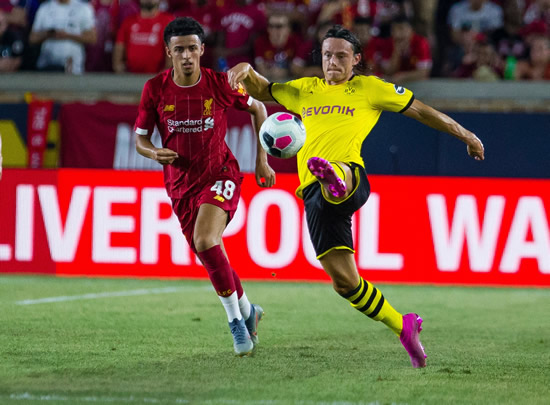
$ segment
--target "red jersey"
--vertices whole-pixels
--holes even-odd
[[[415,33],[411,38],[409,47],[407,52],[400,60],[400,64],[399,71],[412,71],[418,69],[431,68],[432,64],[431,52],[428,40],[426,38]],[[378,38],[370,42],[366,52],[366,57],[367,61],[381,64],[382,65],[390,63],[394,49],[393,39],[391,37],[382,39]]]
[[[241,90],[231,90],[225,73],[219,73],[207,68],[201,67],[201,76],[198,82],[191,86],[179,86],[172,80],[172,69],[167,70],[146,82],[142,94],[134,130],[139,135],[151,135],[156,125],[160,133],[163,147],[177,152],[179,156],[172,165],[164,165],[164,180],[168,195],[172,198],[182,198],[193,195],[201,190],[212,176],[217,176],[221,173],[236,173],[240,171],[237,161],[225,142],[227,127],[227,107],[234,107],[241,110],[247,110],[254,100]]]
[[[261,8],[256,5],[252,4],[241,6],[230,4],[220,11],[221,16],[219,20],[219,30],[224,32],[225,40],[224,47],[227,49],[233,49],[242,47],[248,44],[252,38],[264,31],[266,26],[266,18]],[[250,43],[250,49],[245,50],[242,54],[228,55],[227,60],[228,67],[232,67],[241,62],[246,62],[253,63],[252,56],[252,43]]]
[[[291,33],[286,44],[281,48],[276,48],[270,41],[268,36],[264,35],[256,39],[254,46],[255,63],[263,62],[270,65],[286,69],[289,69],[292,63],[303,66],[307,57],[303,43],[304,41]]]
[[[204,30],[207,45],[209,41],[209,38],[213,38],[219,25],[219,19],[218,8],[216,5],[208,3],[199,6],[196,2],[192,2],[186,7],[181,7],[174,10],[173,12],[176,17],[191,17],[201,24]],[[201,57],[201,66],[208,67],[215,67],[214,46],[206,46],[204,53]]]
[[[123,43],[126,49],[126,57],[127,71],[134,73],[157,73],[165,68],[165,49],[163,35],[166,25],[174,19],[171,14],[161,12],[152,18],[144,18],[139,15],[134,15],[129,17],[124,20],[117,34],[116,43]]]

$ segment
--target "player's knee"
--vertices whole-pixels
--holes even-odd
[[[220,241],[217,240],[209,235],[195,235],[193,239],[193,241],[195,248],[198,252],[201,252],[211,248],[212,247],[220,244]]]
[[[342,296],[343,296],[355,288],[357,286],[353,286],[352,283],[351,283],[346,280],[333,280],[333,288],[335,292]]]

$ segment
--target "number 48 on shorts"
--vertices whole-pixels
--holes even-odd
[[[219,180],[215,182],[215,183],[210,190],[210,191],[214,191],[218,196],[222,196],[227,200],[231,200],[235,192],[236,186],[234,182],[230,180]]]

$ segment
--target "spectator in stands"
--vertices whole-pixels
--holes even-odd
[[[256,70],[273,81],[279,81],[299,76],[302,72],[305,66],[305,57],[302,53],[302,44],[300,39],[292,33],[289,17],[285,14],[274,14],[268,17],[267,33],[257,38],[254,45]]]
[[[275,14],[288,16],[287,17],[292,28],[293,32],[305,33],[309,24],[314,23],[310,19],[310,14],[308,11],[310,0],[266,0],[261,2],[265,8],[265,10],[267,17]]]
[[[380,52],[382,56],[381,65],[381,71],[391,82],[400,83],[408,81],[427,79],[429,76],[432,63],[430,48],[429,44],[426,38],[419,35],[414,32],[410,20],[404,16],[400,16],[393,21],[391,25],[391,37],[383,42],[379,42],[378,46],[382,47]]]
[[[456,44],[461,30],[468,29],[478,32],[485,33],[489,33],[503,26],[504,22],[503,17],[503,11],[501,7],[496,4],[486,0],[463,0],[458,3],[454,4],[450,9],[448,17],[448,24],[451,28],[452,39]]]
[[[7,14],[0,10],[0,72],[10,72],[17,71],[21,65],[22,61],[22,57],[24,50],[24,41],[20,30],[16,30],[10,29]]]
[[[540,20],[536,20],[527,25],[525,25],[521,28],[519,33],[523,38],[528,46],[529,46],[532,39],[540,36],[544,36],[549,37],[550,35],[550,26],[545,23],[544,21]]]
[[[356,35],[360,42],[363,48],[366,49],[372,37],[372,19],[369,17],[358,16],[354,18],[352,30]]]
[[[218,70],[223,71],[241,62],[253,63],[254,51],[253,47],[255,40],[266,29],[266,17],[260,6],[256,4],[252,4],[251,0],[235,0],[234,3],[226,5],[220,12],[221,15],[218,40],[216,50]]]
[[[531,39],[530,43],[529,58],[525,60],[521,60],[517,62],[516,71],[516,78],[522,80],[550,80],[550,39],[546,36],[538,36]]]
[[[96,25],[97,39],[96,43],[87,47],[86,52],[86,71],[103,72],[112,72],[113,49],[116,38],[116,34],[123,20],[130,16],[139,14],[139,4],[133,0],[90,0],[90,4],[94,7],[96,19]]]
[[[324,77],[321,64],[321,46],[324,36],[333,25],[332,21],[328,21],[315,26],[315,31],[313,41],[310,41],[307,45],[308,51],[304,54],[307,56],[306,61],[306,65],[301,75],[304,76],[309,76]]]
[[[86,49],[86,71],[93,71],[97,72],[112,71],[112,54],[114,43],[116,28],[115,16],[118,11],[118,1],[108,0],[91,0],[90,3],[94,8],[96,21],[96,29],[97,39],[95,44],[89,45]]]
[[[496,51],[501,59],[507,61],[508,64],[513,64],[514,62],[527,56],[527,46],[521,32],[522,23],[521,20],[521,15],[518,13],[519,9],[510,10],[511,6],[507,6],[505,9],[505,21],[504,26],[494,31],[490,36],[491,41]],[[504,78],[513,79],[513,75]],[[515,2],[509,2],[513,4]]]
[[[529,5],[525,12],[523,22],[528,25],[536,21],[542,21],[546,24],[550,26],[550,0],[536,0]]]
[[[376,56],[374,53],[376,48],[375,44],[379,38],[372,36],[373,29],[372,20],[370,17],[365,17],[357,16],[354,20],[352,30],[359,40],[363,49],[363,54],[362,56],[365,62],[366,67],[374,74],[374,70]]]
[[[373,26],[376,36],[383,38],[388,38],[391,34],[391,24],[393,20],[400,16],[406,16],[411,22],[414,16],[412,4],[410,0],[385,0],[383,1],[378,1],[373,4],[371,8],[371,15],[373,19]]]
[[[454,76],[458,78],[470,78],[481,81],[496,81],[502,79],[504,71],[502,61],[485,34],[478,34],[472,52],[465,55],[463,62],[456,71]]]
[[[173,14],[177,17],[190,17],[196,20],[203,28],[205,33],[205,37],[204,41],[205,47],[204,53],[201,57],[201,66],[202,66],[214,69],[216,67],[214,51],[216,43],[216,36],[218,31],[220,14],[219,11],[219,6],[212,1],[206,0],[188,0],[187,4],[174,5],[175,7],[170,9]]]
[[[438,6],[438,0],[412,0],[413,16],[413,26],[416,32],[421,35],[427,38],[431,41],[434,35],[434,20],[437,4]]]
[[[174,18],[172,14],[159,11],[160,0],[139,0],[140,10],[139,14],[127,17],[123,22],[117,34],[115,46],[113,52],[113,70],[117,73],[129,72],[134,73],[157,73],[170,66],[170,62],[165,53],[165,49],[163,39],[163,33],[165,28]]]
[[[458,31],[454,32],[454,44],[450,44],[446,50],[443,71],[445,76],[453,76],[454,72],[464,63],[464,59],[473,54],[476,41],[476,39],[480,33],[469,26],[467,24]]]
[[[353,19],[352,16],[352,10],[349,1],[345,0],[328,0],[322,4],[315,24],[322,24],[326,22],[330,22],[341,25],[349,29],[351,27]]]
[[[27,0],[0,0],[0,11],[5,13],[5,18],[7,21],[8,25],[22,28],[26,28],[28,24],[26,7],[27,5]]]
[[[85,62],[85,45],[94,44],[97,36],[95,28],[94,11],[90,4],[75,0],[51,0],[40,5],[37,12],[29,39],[30,44],[41,44],[40,52],[37,63],[37,69],[45,71],[64,71],[68,73],[79,74],[84,72]]]

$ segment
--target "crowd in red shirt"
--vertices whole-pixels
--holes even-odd
[[[508,2],[497,0],[264,0],[89,0],[95,11],[97,42],[86,47],[86,71],[106,71],[138,73],[156,73],[168,67],[162,35],[165,25],[175,17],[192,16],[204,27],[206,35],[206,50],[201,65],[223,71],[242,61],[250,62],[271,80],[289,79],[303,75],[322,74],[315,56],[319,50],[319,39],[332,24],[340,24],[355,32],[363,43],[367,73],[372,73],[393,81],[403,82],[436,76],[468,78],[483,80],[514,79],[550,79],[550,0],[525,0],[521,2]],[[27,17],[26,30],[32,29],[32,18],[41,0],[17,0],[16,16],[10,0],[0,0],[0,13],[5,13],[12,22],[10,29],[21,29],[21,13]],[[32,46],[30,56],[24,57],[23,69],[32,69]]]

